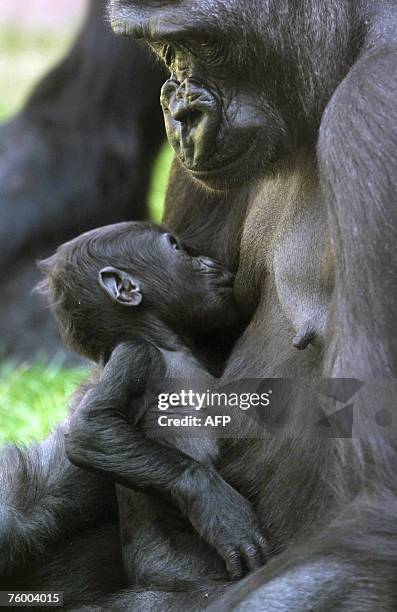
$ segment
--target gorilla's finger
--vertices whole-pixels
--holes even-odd
[[[237,551],[233,550],[228,550],[221,555],[225,562],[227,571],[229,575],[232,580],[238,580],[244,576],[244,571],[242,563],[241,557]]]
[[[249,571],[254,571],[262,566],[262,557],[260,549],[255,545],[251,543],[244,543],[241,547],[243,559]]]

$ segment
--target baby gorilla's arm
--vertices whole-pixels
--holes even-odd
[[[225,561],[228,571],[234,579],[244,574],[243,560],[250,571],[264,564],[267,554],[267,545],[260,533],[250,503],[236,491],[212,468],[202,464],[179,450],[148,439],[130,423],[131,406],[136,406],[135,414],[139,413],[143,401],[148,379],[162,376],[164,369],[161,354],[152,345],[143,343],[123,343],[116,348],[105,368],[99,381],[85,396],[73,415],[66,441],[66,451],[71,462],[80,467],[109,477],[115,482],[129,488],[149,493],[160,493],[172,499],[206,541],[213,546]]]

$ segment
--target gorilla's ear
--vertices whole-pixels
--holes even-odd
[[[110,267],[105,267],[99,273],[99,282],[101,286],[106,292],[112,300],[124,306],[138,306],[142,301],[142,292],[141,294],[139,283],[127,273],[116,268]]]

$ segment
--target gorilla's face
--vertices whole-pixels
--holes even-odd
[[[236,0],[177,0],[166,2],[158,0],[113,0],[111,14],[114,31],[145,38],[164,61],[171,75],[162,88],[161,100],[169,140],[182,164],[198,180],[213,188],[230,187],[263,172],[277,157],[291,139],[277,96],[274,68],[267,69],[263,51],[259,52],[258,46],[263,34],[242,21],[253,18],[247,11],[247,5]],[[251,8],[261,6],[262,14],[254,22],[258,28],[263,18],[263,3],[255,0]],[[246,34],[247,28],[251,33],[248,45]]]
[[[235,85],[226,78],[214,78],[213,74],[208,74],[211,63],[204,60],[206,53],[221,64],[225,60],[220,53],[218,60],[212,48],[203,46],[194,51],[166,44],[165,57],[172,57],[172,61],[169,65],[171,77],[164,85],[161,94],[161,102],[164,113],[167,135],[179,159],[195,178],[208,183],[220,176],[231,176],[244,165],[248,165],[254,156],[255,145],[262,138],[266,115],[261,107],[259,97],[256,92]],[[227,66],[223,65],[226,77]]]
[[[160,52],[166,61],[171,75],[162,88],[161,99],[168,138],[178,157],[188,171],[197,179],[214,187],[221,181],[234,182],[246,174],[242,169],[252,167],[257,156],[254,151],[266,151],[269,161],[273,155],[277,144],[268,121],[274,125],[275,119],[273,111],[249,83],[236,80],[236,72],[231,64],[228,64],[223,50],[202,42],[189,46],[166,44]]]

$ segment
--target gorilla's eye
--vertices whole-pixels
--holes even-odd
[[[208,48],[210,47],[212,42],[211,39],[207,38],[203,38],[197,41],[197,46],[198,46],[204,49],[204,48]]]
[[[177,251],[181,249],[180,245],[177,239],[171,234],[167,233],[166,235],[165,233],[165,238],[168,244],[172,249]]]
[[[191,41],[185,45],[186,47],[191,54],[207,64],[215,65],[223,62],[226,56],[225,46],[223,45],[222,41],[215,38],[203,38],[205,37]]]

